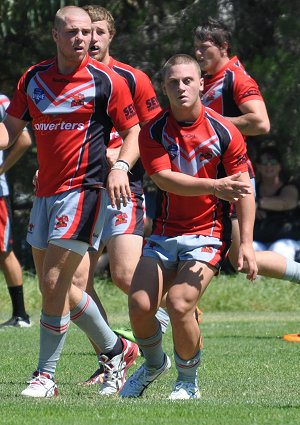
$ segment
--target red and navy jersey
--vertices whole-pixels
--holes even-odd
[[[241,116],[242,114],[239,108],[240,105],[250,100],[259,100],[264,101],[258,86],[254,79],[249,76],[236,56],[234,56],[225,66],[214,75],[204,75],[204,89],[202,99],[203,104],[211,108],[225,117],[234,117]],[[254,178],[254,172],[252,164],[249,158],[248,163],[250,176]]]
[[[157,113],[161,111],[161,108],[152,84],[151,80],[144,72],[129,65],[116,60],[110,56],[110,60],[108,66],[125,79],[130,90],[134,103],[138,118],[140,123],[148,121],[157,115]],[[140,160],[138,160],[132,169],[129,178],[131,189],[134,193],[142,193],[144,170]],[[110,138],[109,148],[116,148],[122,145],[122,140],[118,133],[113,129]]]
[[[203,107],[198,119],[190,126],[182,126],[175,120],[170,109],[164,110],[153,119],[141,130],[139,139],[141,158],[146,171],[150,175],[168,169],[195,177],[215,179],[240,172],[247,172],[247,153],[243,137],[236,127],[223,117],[209,108]],[[231,237],[230,204],[211,195],[191,196],[181,196],[160,190],[157,199],[157,207],[153,234],[172,236],[187,234],[198,234],[215,237],[229,241]]]
[[[48,196],[79,187],[102,186],[105,182],[108,171],[108,165],[106,159],[106,147],[109,142],[110,134],[113,125],[119,131],[127,130],[138,123],[137,117],[130,92],[126,83],[114,72],[106,66],[87,56],[73,74],[65,75],[59,73],[56,58],[42,62],[29,68],[19,81],[15,94],[7,111],[9,115],[16,117],[25,121],[31,121],[36,140],[39,169],[37,196]]]
[[[210,107],[221,115],[231,117],[241,116],[242,114],[239,108],[241,104],[250,100],[259,100],[263,101],[263,99],[257,84],[247,73],[237,57],[235,56],[220,70],[215,75],[204,75],[204,89],[202,99],[203,104]]]

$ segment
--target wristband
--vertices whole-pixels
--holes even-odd
[[[125,173],[129,172],[129,165],[126,161],[122,160],[117,160],[115,164],[111,167],[111,170],[121,170],[127,172]]]

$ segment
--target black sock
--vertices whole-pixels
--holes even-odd
[[[19,286],[8,287],[12,303],[13,311],[13,316],[16,316],[24,318],[28,318],[28,316],[25,310],[24,300],[23,289],[23,285],[19,285]]]
[[[107,353],[105,353],[105,357],[106,356],[110,359],[111,359],[116,356],[120,354],[123,350],[123,344],[120,337],[118,339],[115,345],[112,350]]]

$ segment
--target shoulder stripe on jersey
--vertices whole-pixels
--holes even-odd
[[[127,69],[125,69],[116,65],[113,65],[112,69],[121,76],[126,79],[127,82],[132,96],[133,99],[135,94],[136,88],[136,79],[133,73]]]
[[[27,92],[28,86],[31,80],[31,79],[35,77],[37,73],[46,71],[55,64],[55,60],[52,61],[52,62],[42,65],[41,64],[33,67],[33,68],[29,70],[25,78],[24,87],[25,92]],[[20,117],[22,120],[27,121],[31,121],[31,117],[28,108],[28,106],[22,117]]]
[[[211,115],[209,113],[208,108],[206,108],[205,113],[206,118],[208,119],[216,134],[219,140],[220,145],[222,153],[223,154],[227,149],[229,144],[232,139],[232,136],[228,128],[215,118]]]
[[[163,132],[163,128],[166,124],[167,119],[169,115],[169,113],[167,110],[164,114],[157,118],[150,128],[150,134],[152,138],[153,139],[157,141],[158,143],[163,144],[162,140]]]
[[[233,71],[229,69],[227,69],[224,77],[222,89],[222,115],[225,116],[233,117],[242,115],[242,113],[236,104],[234,98],[234,87],[235,75]]]

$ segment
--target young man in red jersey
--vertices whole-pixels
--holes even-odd
[[[134,271],[141,255],[144,231],[143,184],[144,169],[139,158],[131,169],[123,170],[128,173],[131,192],[131,201],[119,209],[108,205],[106,214],[105,223],[98,251],[88,250],[74,276],[73,283],[90,294],[101,310],[105,314],[102,306],[94,287],[94,276],[98,260],[106,246],[108,252],[111,276],[113,281],[123,292],[128,293]],[[121,62],[110,56],[110,45],[116,33],[114,18],[108,10],[98,5],[87,5],[82,8],[88,12],[92,22],[92,35],[89,53],[91,57],[104,64],[123,77],[130,90],[139,121],[141,127],[157,114],[161,109],[155,92],[150,79],[143,71]],[[123,141],[118,132],[114,128],[110,136],[110,140],[106,155],[109,163],[112,167],[118,158]],[[101,367],[83,384],[87,385],[101,383],[103,369]],[[168,320],[167,313],[160,308],[159,317],[162,324]]]
[[[204,74],[204,88],[202,96],[202,103],[224,116],[238,128],[245,138],[268,133],[270,129],[270,124],[265,104],[257,83],[248,75],[240,61],[236,56],[230,57],[230,47],[231,35],[227,27],[220,21],[209,17],[208,21],[194,30],[194,42],[195,56]],[[300,264],[290,260],[276,253],[268,251],[255,252],[259,274],[264,276],[292,281],[300,283]],[[240,235],[235,213],[233,211],[232,220],[233,224],[232,245],[229,252],[229,258],[233,266],[237,268],[238,249]],[[255,178],[250,159],[248,162],[250,178]]]
[[[108,201],[119,207],[131,198],[127,174],[123,170],[124,163],[133,165],[138,157],[138,140],[139,126],[131,95],[122,78],[108,68],[89,57],[88,52],[91,40],[91,21],[87,12],[77,6],[65,6],[56,13],[52,35],[57,48],[57,55],[53,58],[30,67],[20,79],[14,96],[7,110],[7,115],[0,127],[0,146],[3,150],[13,144],[16,137],[26,124],[31,121],[36,141],[39,166],[36,194],[28,228],[27,240],[32,246],[33,256],[42,294],[42,309],[40,323],[40,346],[38,366],[28,386],[21,394],[30,397],[51,397],[57,394],[57,387],[54,380],[54,374],[64,343],[70,320],[80,327],[101,350],[100,360],[107,373],[100,391],[104,395],[116,394],[124,384],[126,371],[137,355],[137,345],[116,336],[108,326],[91,297],[72,284],[72,277],[88,247],[93,246],[97,249]],[[119,159],[110,170],[106,158],[106,147],[113,125],[124,139]],[[110,379],[110,374],[114,374],[114,380]]]
[[[170,58],[164,66],[162,72],[163,91],[168,97],[170,105],[141,129],[139,140],[141,158],[148,174],[159,188],[160,208],[156,210],[155,227],[147,242],[135,273],[129,294],[129,308],[131,323],[137,342],[145,357],[145,363],[129,377],[119,394],[123,397],[139,397],[150,384],[171,367],[170,360],[162,348],[162,332],[154,315],[163,295],[167,292],[166,303],[172,326],[175,364],[178,374],[174,388],[168,399],[172,400],[201,398],[196,375],[202,353],[199,348],[200,330],[193,317],[195,306],[226,257],[231,241],[230,198],[219,191],[220,178],[238,173],[239,179],[251,187],[248,171],[246,147],[242,136],[235,126],[217,113],[203,106],[199,94],[203,89],[200,67],[195,59],[187,55],[179,54]],[[253,226],[255,214],[254,194],[250,193],[235,202],[241,233],[241,242],[239,247],[238,268],[247,267],[248,279],[255,280],[257,269],[252,244]]]

